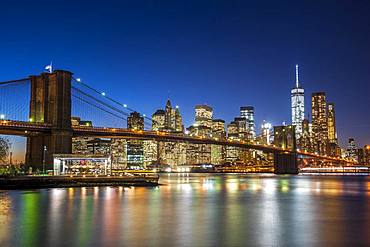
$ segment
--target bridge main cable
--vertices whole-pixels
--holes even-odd
[[[76,83],[80,84],[85,87],[98,94],[99,95],[103,96],[103,97],[121,107],[123,107],[131,112],[139,112],[129,107],[125,104],[123,104],[112,98],[104,94],[106,93],[102,92],[99,91],[94,88],[83,82],[79,79],[72,77],[72,78]],[[145,123],[150,124],[151,124],[153,120],[145,115],[143,115],[144,119],[146,119],[150,121],[149,123],[147,122]]]

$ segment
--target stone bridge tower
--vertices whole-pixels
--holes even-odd
[[[56,70],[51,73],[43,73],[37,76],[30,76],[31,88],[31,92],[29,118],[29,122],[42,123],[46,123],[51,125],[52,129],[50,134],[42,134],[32,135],[27,137],[26,164],[34,169],[42,169],[44,160],[47,169],[51,169],[53,161],[53,154],[71,153],[72,145],[71,110],[71,86],[72,72],[60,70]]]
[[[286,149],[290,152],[274,153],[274,172],[277,174],[298,174],[298,169],[296,149],[296,143],[295,126],[291,125],[286,126],[274,126],[274,146]]]

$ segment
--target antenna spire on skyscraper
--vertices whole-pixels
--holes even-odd
[[[299,67],[297,63],[295,67],[296,69],[296,88],[300,87],[299,86]]]

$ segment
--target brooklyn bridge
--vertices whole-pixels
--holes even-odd
[[[268,145],[243,141],[214,138],[206,138],[199,136],[192,136],[185,133],[180,134],[161,131],[153,131],[150,127],[152,119],[144,115],[146,129],[142,130],[129,129],[125,124],[125,120],[134,109],[114,99],[75,78],[71,72],[62,70],[56,70],[51,73],[44,73],[26,78],[3,82],[0,83],[0,134],[27,137],[25,164],[35,169],[40,168],[44,162],[50,169],[55,156],[72,154],[72,139],[79,137],[91,137],[115,139],[140,140],[151,140],[157,144],[170,142],[240,148],[246,150],[256,150],[273,156],[273,165],[276,174],[295,174],[299,173],[298,160],[312,159],[330,162],[336,164],[354,164],[350,160],[307,152],[296,148],[294,134],[294,128],[274,133],[274,143]],[[70,120],[74,117],[95,118],[94,124],[90,126],[73,125]],[[160,157],[156,158],[159,164]]]

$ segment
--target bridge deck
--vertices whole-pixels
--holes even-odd
[[[241,148],[258,150],[269,153],[295,153],[299,155],[325,160],[355,164],[355,162],[350,160],[334,157],[319,155],[318,154],[301,151],[297,151],[276,147],[272,145],[268,145],[254,144],[242,141],[221,140],[214,138],[214,139],[167,133],[168,132],[153,131],[133,130],[122,128],[91,127],[90,127],[72,126],[73,136],[88,136],[112,138],[129,138],[162,141],[175,141],[199,144],[213,144],[218,145],[239,147]],[[46,133],[52,131],[52,126],[44,123],[36,123],[21,121],[2,120],[0,123],[0,134],[28,136],[37,133]]]

